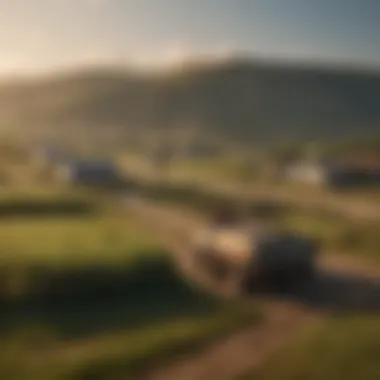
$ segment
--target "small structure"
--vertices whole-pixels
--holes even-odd
[[[328,186],[336,188],[348,188],[371,187],[380,187],[380,167],[370,166],[353,165],[348,163],[344,164],[336,165],[332,168],[328,177]]]
[[[53,144],[43,146],[36,149],[31,152],[30,163],[34,171],[34,176],[39,182],[44,183],[54,181],[55,177],[55,173],[58,166],[62,165],[71,159],[70,154],[62,148]]]
[[[315,185],[322,185],[331,188],[351,188],[380,186],[380,166],[373,163],[371,164],[346,160],[341,161],[329,162],[303,162],[290,165],[284,169],[284,174],[286,179]]]
[[[64,162],[69,158],[69,154],[64,151],[64,150],[59,148],[55,146],[45,146],[36,150],[33,155],[33,163],[37,166],[43,168],[55,166],[60,164]]]
[[[113,162],[105,161],[83,160],[73,160],[61,165],[56,169],[57,178],[59,181],[76,186],[84,186],[100,188],[119,188],[127,186],[127,181],[122,175],[118,167]]]
[[[284,170],[285,178],[289,180],[301,182],[310,184],[317,185],[325,184],[329,173],[329,165],[319,162],[302,162],[289,165]]]

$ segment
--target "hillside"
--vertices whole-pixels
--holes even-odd
[[[221,64],[198,66],[166,75],[137,75],[114,69],[89,70],[31,81],[0,85],[0,119],[4,127],[26,127],[30,130],[39,126],[50,128],[80,124],[91,128],[117,125],[128,128],[142,128],[147,127],[159,129],[193,124],[206,132],[215,134],[232,135],[239,138],[276,139],[283,137],[316,138],[326,138],[355,133],[360,127],[360,133],[376,133],[380,131],[380,74],[346,70],[301,68],[263,63],[245,60],[237,60]]]

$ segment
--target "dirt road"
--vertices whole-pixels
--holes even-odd
[[[350,219],[366,221],[380,221],[380,202],[369,197],[349,195],[335,194],[326,190],[317,191],[312,194],[306,191],[304,193],[280,186],[262,185],[246,185],[230,183],[216,183],[215,181],[177,175],[173,177],[163,178],[156,173],[144,172],[143,174],[136,172],[135,174],[138,179],[154,183],[168,183],[195,187],[203,191],[218,194],[223,194],[242,199],[253,200],[264,200],[268,201],[281,202],[292,205],[325,209],[341,214],[342,216]]]
[[[316,315],[295,309],[286,308],[283,310],[273,310],[268,314],[265,322],[258,327],[253,327],[237,332],[224,341],[218,342],[202,351],[190,356],[185,357],[169,365],[156,369],[145,376],[144,379],[151,380],[208,380],[212,379],[225,380],[231,380],[246,373],[251,370],[253,370],[275,351],[284,345],[294,334],[312,323],[317,323],[319,319]]]
[[[306,284],[302,289],[303,293],[296,291],[295,297],[300,296],[314,298],[319,297],[319,304],[321,301],[322,293],[328,293],[331,303],[335,294],[337,299],[334,301],[342,307],[341,300],[346,298],[355,292],[359,294],[359,288],[362,293],[366,287],[375,301],[371,308],[380,307],[380,295],[377,290],[380,292],[380,266],[357,261],[352,257],[339,254],[334,254],[330,252],[322,252],[319,256],[317,264],[318,268],[318,278],[311,284]],[[206,222],[202,215],[191,210],[183,209],[178,209],[168,205],[158,204],[139,198],[127,203],[148,223],[150,223],[151,227],[160,232],[162,241],[174,254],[174,258],[180,266],[186,266],[186,261],[189,256],[186,250],[186,239],[188,232],[197,228],[201,228]],[[361,293],[363,297],[367,299],[370,295]],[[347,287],[347,297],[342,294]],[[340,294],[336,294],[336,289],[340,290]],[[323,288],[323,292],[319,291]]]
[[[286,190],[275,186],[264,186],[246,187],[235,185],[227,185],[219,186],[211,184],[206,184],[202,186],[206,190],[218,193],[228,194],[236,197],[250,199],[263,199],[281,202],[292,205],[325,209],[341,214],[344,217],[351,219],[367,221],[380,221],[380,204],[368,198],[364,198],[341,196],[326,192],[319,194],[300,194],[299,191]]]
[[[292,289],[285,294],[255,294],[251,301],[257,306],[258,302],[265,314],[265,321],[258,326],[237,332],[224,341],[218,342],[202,351],[160,368],[156,368],[145,375],[143,379],[152,380],[207,380],[212,379],[231,380],[258,367],[276,351],[285,344],[301,330],[321,321],[336,311],[367,312],[380,312],[380,267],[362,265],[338,255],[322,255],[319,264],[319,274],[315,280],[301,288]],[[155,228],[161,231],[163,241],[172,251],[182,272],[188,275],[190,266],[187,262],[188,252],[181,245],[185,238],[180,231],[187,231],[198,226],[204,222],[199,216],[189,211],[178,210],[139,199],[129,204]],[[197,282],[207,286],[207,279],[202,279],[200,273],[192,273],[192,278],[197,277]],[[218,289],[221,295],[225,295],[222,289]]]

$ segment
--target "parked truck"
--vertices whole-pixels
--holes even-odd
[[[284,289],[289,286],[311,280],[315,272],[315,261],[318,251],[319,244],[314,240],[296,233],[277,228],[267,224],[259,223],[238,223],[235,218],[233,222],[227,224],[225,220],[221,223],[216,222],[208,227],[195,232],[191,240],[194,264],[203,270],[205,269],[216,279],[222,281],[235,281],[242,290],[250,290],[264,288],[277,288]]]

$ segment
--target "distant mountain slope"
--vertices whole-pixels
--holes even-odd
[[[72,123],[82,123],[87,126],[105,128],[111,125],[119,125],[131,128],[151,127],[155,128],[178,127],[190,124],[195,125],[207,132],[243,138],[276,139],[286,136],[303,138],[330,137],[354,133],[360,129],[360,133],[380,133],[380,74],[332,70],[303,69],[289,66],[272,65],[245,60],[238,60],[219,64],[195,67],[168,75],[146,76],[129,74],[125,72],[109,69],[85,71],[37,81],[0,86],[0,121],[5,126],[14,125],[31,128],[42,124],[52,128]]]

